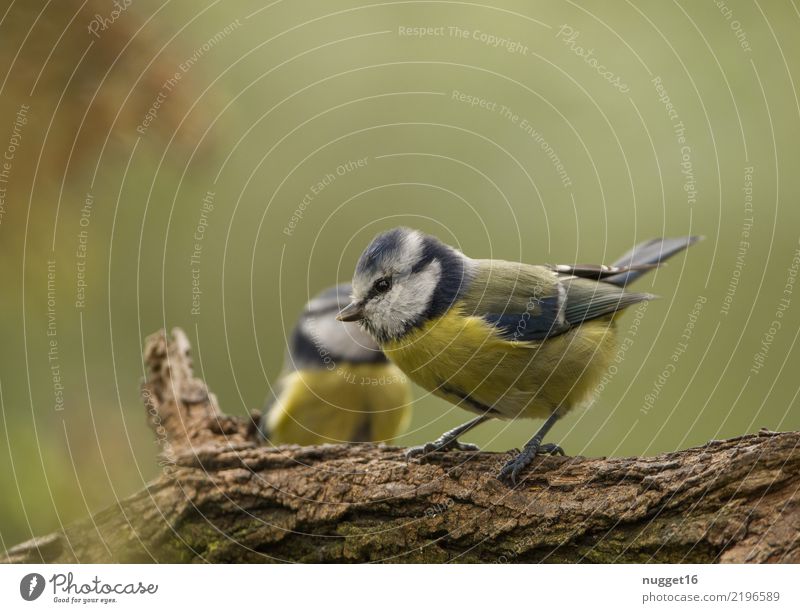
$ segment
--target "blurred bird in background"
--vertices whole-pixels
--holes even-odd
[[[475,260],[431,236],[406,228],[398,228],[378,235],[361,255],[354,275],[352,302],[337,315],[341,321],[360,321],[387,354],[412,380],[438,396],[479,415],[473,420],[448,432],[432,443],[410,449],[408,456],[455,449],[476,450],[476,446],[458,442],[458,437],[490,418],[513,419],[520,417],[545,419],[544,424],[516,457],[504,466],[498,477],[513,482],[538,453],[564,453],[560,446],[542,443],[545,435],[562,414],[590,400],[591,393],[611,363],[616,346],[614,318],[620,311],[634,304],[654,298],[653,294],[626,292],[625,285],[697,241],[697,237],[651,240],[634,248],[613,265],[533,265],[497,260]]]
[[[352,289],[349,284],[343,284],[326,290],[307,303],[291,334],[283,371],[266,402],[261,423],[261,431],[265,439],[275,445],[293,443],[303,445],[350,442],[388,442],[405,430],[410,419],[412,396],[408,380],[401,370],[389,361],[372,338],[357,325],[338,321],[336,315],[349,299]]]

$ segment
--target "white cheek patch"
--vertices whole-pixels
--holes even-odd
[[[372,327],[388,338],[395,338],[401,336],[407,329],[409,324],[424,314],[430,304],[441,277],[441,266],[440,261],[434,260],[418,273],[397,279],[391,290],[379,299],[370,302],[367,306],[367,313]]]
[[[388,297],[391,303],[393,311],[402,312],[414,318],[422,314],[427,310],[441,277],[441,265],[438,260],[434,260],[418,273],[410,276],[391,291]]]

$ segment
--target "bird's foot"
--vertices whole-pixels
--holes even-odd
[[[527,446],[517,455],[505,464],[498,475],[498,479],[502,481],[509,481],[512,485],[516,485],[519,476],[524,469],[528,467],[536,455],[565,455],[565,453],[559,445],[548,443],[532,446]]]
[[[458,450],[459,451],[479,451],[479,447],[473,444],[460,442],[456,439],[444,439],[440,438],[435,441],[426,443],[426,444],[409,448],[405,454],[408,459],[425,456],[433,452],[442,452]]]

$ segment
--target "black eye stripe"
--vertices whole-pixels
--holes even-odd
[[[370,297],[376,296],[386,292],[392,287],[392,281],[391,277],[382,277],[374,282],[372,287],[370,291]]]

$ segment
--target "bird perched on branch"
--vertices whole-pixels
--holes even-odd
[[[542,443],[545,436],[560,416],[586,401],[611,362],[616,345],[614,318],[624,308],[654,298],[653,294],[626,292],[625,285],[697,241],[698,237],[651,240],[634,248],[613,265],[532,265],[506,261],[471,258],[431,236],[406,228],[397,228],[376,236],[358,260],[353,281],[352,302],[337,315],[341,321],[361,322],[387,356],[415,382],[436,395],[479,415],[474,419],[446,433],[433,442],[407,451],[410,457],[448,450],[478,450],[474,445],[462,443],[457,438],[488,419],[541,418],[545,422],[517,456],[505,464],[498,477],[514,482],[538,453],[564,453],[558,445]]]
[[[292,332],[281,376],[266,401],[260,426],[263,436],[273,444],[294,443],[304,445],[344,442],[367,442],[390,441],[406,429],[410,416],[412,398],[408,378],[385,357],[373,339],[356,325],[337,321],[336,315],[347,302],[352,290],[348,283],[326,290],[308,302]]]

